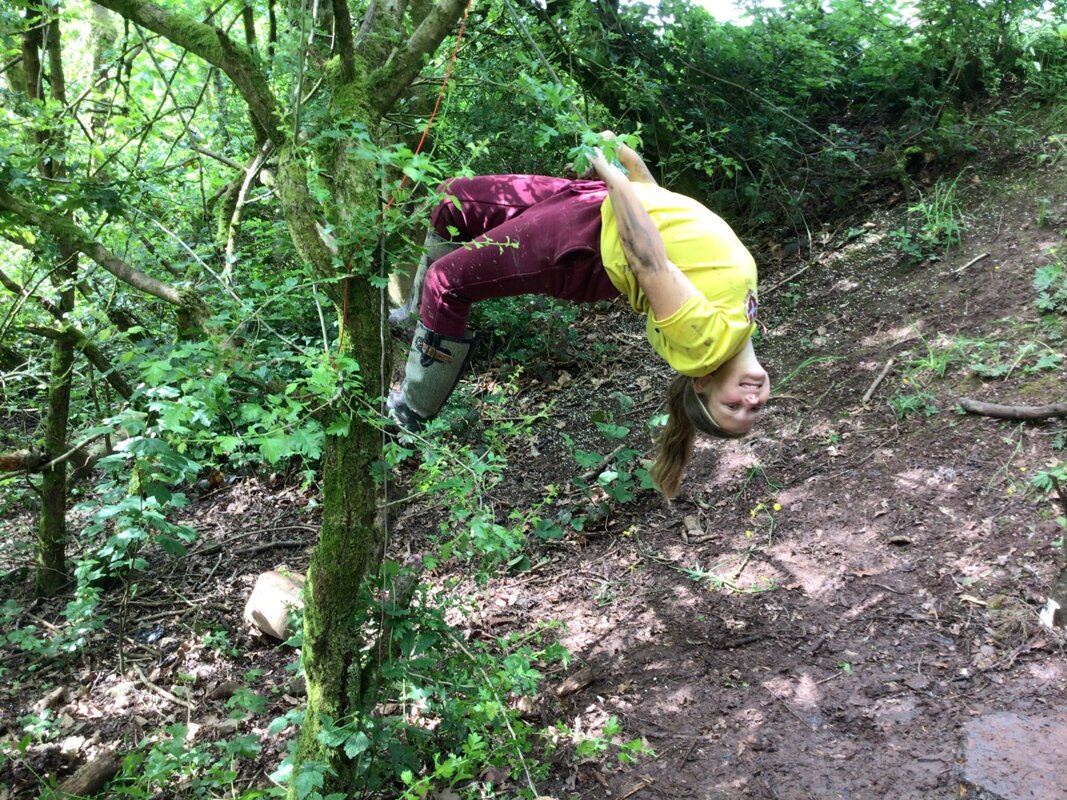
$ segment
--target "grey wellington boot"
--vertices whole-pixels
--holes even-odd
[[[400,390],[390,392],[387,402],[388,411],[402,427],[417,432],[423,424],[436,416],[454,389],[471,358],[476,337],[472,335],[461,338],[447,337],[430,331],[419,321],[416,325],[415,333],[405,369],[405,377]]]
[[[390,326],[395,327],[403,326],[412,316],[417,314],[421,299],[422,289],[427,269],[433,262],[449,254],[460,247],[461,243],[451,242],[441,237],[431,228],[427,233],[424,242],[424,251],[419,263],[408,298],[403,305],[390,311],[388,319]]]

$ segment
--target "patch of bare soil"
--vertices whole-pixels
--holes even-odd
[[[669,506],[648,490],[534,557],[535,568],[476,587],[482,625],[498,636],[558,619],[574,659],[566,674],[590,669],[591,681],[558,701],[551,690],[565,675],[550,675],[544,715],[593,732],[612,715],[657,753],[630,766],[562,760],[539,791],[556,797],[666,799],[951,798],[974,795],[960,782],[964,725],[983,714],[1067,708],[1064,637],[1039,626],[1037,616],[1056,576],[1054,508],[1028,488],[1030,475],[1054,457],[1063,422],[1019,424],[956,413],[960,397],[1032,404],[1062,402],[1067,395],[1064,368],[1027,373],[1022,368],[982,381],[959,359],[938,375],[917,365],[961,338],[1002,343],[1009,363],[1036,317],[1032,275],[1063,242],[1067,221],[1067,164],[1035,170],[1029,160],[967,185],[968,231],[963,244],[938,263],[902,264],[887,240],[907,204],[886,207],[870,220],[829,224],[802,259],[764,265],[759,352],[777,385],[777,396],[757,433],[739,442],[700,442],[681,495]],[[0,735],[21,736],[20,717],[48,706],[60,740],[1,766],[0,798],[32,796],[41,775],[61,780],[88,758],[170,722],[194,725],[199,740],[246,733],[265,744],[256,772],[241,773],[236,787],[261,786],[282,755],[279,739],[265,736],[268,721],[298,705],[301,688],[291,675],[292,652],[253,637],[241,624],[241,609],[257,573],[282,565],[303,572],[318,522],[305,493],[242,482],[203,490],[188,515],[202,535],[190,556],[145,579],[137,596],[108,600],[117,624],[98,634],[76,674],[44,666],[30,675],[20,654],[0,655],[7,672],[0,693]],[[550,415],[510,452],[508,477],[494,490],[500,507],[530,507],[583,471],[573,458],[574,448],[609,449],[590,420],[618,392],[636,401],[611,416],[632,423],[631,445],[652,452],[644,422],[660,409],[667,375],[644,344],[639,320],[619,306],[582,313],[574,332],[596,358],[526,374],[515,407],[523,415],[549,403]],[[399,547],[417,551],[443,512],[428,505],[395,510],[392,536]],[[265,697],[265,705],[240,722],[228,719],[236,689],[244,688]],[[30,605],[19,624],[54,619],[59,606]],[[585,503],[573,488],[556,495],[546,513]]]
[[[1067,707],[1063,635],[1040,627],[1037,616],[1058,573],[1056,509],[1030,489],[1030,475],[1063,454],[1053,447],[1064,420],[1024,425],[958,413],[961,397],[1028,405],[1063,402],[1067,389],[1064,366],[980,380],[969,367],[986,350],[972,348],[939,375],[923,365],[961,340],[994,342],[1009,363],[1028,342],[1036,319],[1034,269],[1049,263],[1067,232],[1067,182],[1063,165],[1034,175],[1029,159],[973,181],[963,192],[969,230],[962,244],[941,261],[906,265],[888,243],[887,232],[902,224],[903,203],[814,248],[809,259],[764,269],[761,356],[779,385],[768,419],[742,443],[700,442],[680,498],[668,506],[648,492],[551,552],[551,565],[494,583],[483,592],[485,605],[515,609],[524,627],[552,618],[566,624],[563,640],[594,679],[561,709],[572,729],[595,730],[612,714],[655,749],[657,757],[624,769],[600,762],[563,766],[546,794],[595,798],[949,798],[986,795],[960,781],[965,723],[989,712],[1028,712]],[[629,419],[636,431],[656,408],[668,375],[647,354],[639,322],[622,310],[581,320],[582,335],[618,347],[572,376],[576,391],[530,387],[527,404],[552,403],[552,420],[515,459],[523,464],[499,500],[511,506],[529,505],[579,471],[561,432],[595,450],[590,415],[618,391],[638,399]],[[426,512],[411,511],[399,520],[398,533],[414,537]]]

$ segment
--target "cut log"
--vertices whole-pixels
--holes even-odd
[[[272,570],[259,576],[245,607],[243,617],[244,621],[270,636],[281,641],[288,639],[292,632],[287,622],[290,608],[303,609],[302,591],[305,580],[304,576],[292,573],[283,573]]]

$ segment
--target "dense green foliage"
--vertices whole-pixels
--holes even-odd
[[[57,4],[9,3],[0,9],[0,454],[18,454],[21,468],[0,472],[0,515],[41,513],[42,463],[53,459],[72,481],[66,491],[77,508],[68,611],[54,636],[33,628],[5,631],[2,641],[40,658],[69,658],[106,622],[93,613],[103,591],[135,591],[139,578],[164,558],[180,558],[197,532],[174,521],[197,480],[224,468],[231,475],[278,472],[329,503],[321,463],[331,437],[343,440],[355,424],[380,425],[381,378],[388,361],[362,363],[338,346],[345,313],[376,336],[384,294],[374,308],[348,308],[352,275],[384,291],[390,269],[413,263],[435,186],[453,172],[562,172],[580,158],[583,138],[602,127],[637,133],[651,167],[664,183],[706,201],[746,231],[806,237],[867,188],[888,181],[909,191],[909,225],[893,233],[896,247],[917,261],[936,257],[959,240],[953,193],[959,171],[981,142],[1008,149],[1032,135],[1021,115],[1032,106],[1061,101],[1067,88],[1067,2],[1042,0],[919,0],[909,18],[893,0],[788,0],[773,10],[751,1],[749,25],[721,24],[686,0],[665,0],[660,6],[551,0],[543,5],[490,1],[473,8],[453,75],[426,146],[416,151],[447,62],[446,51],[426,64],[424,78],[391,109],[378,129],[340,112],[353,97],[321,89],[335,80],[338,63],[324,36],[308,45],[309,30],[335,20],[312,20],[306,8],[286,7],[289,25],[268,28],[268,2],[248,3],[253,28],[244,28],[240,4],[217,3],[209,21],[240,39],[278,97],[298,97],[292,108],[279,112],[308,173],[309,199],[325,210],[316,220],[336,254],[330,276],[312,263],[280,211],[278,171],[282,157],[219,68],[163,37],[80,0]],[[383,665],[364,659],[370,685],[396,702],[416,703],[437,721],[436,734],[397,715],[329,720],[318,741],[343,750],[369,787],[395,797],[425,797],[432,786],[462,786],[485,768],[526,769],[523,759],[559,739],[534,729],[504,700],[531,693],[540,667],[566,656],[540,633],[528,642],[500,641],[471,653],[444,624],[443,611],[424,596],[422,614],[394,608],[398,646]],[[490,398],[482,438],[447,451],[429,440],[385,447],[382,468],[418,453],[420,492],[435,493],[448,509],[446,534],[421,569],[448,558],[472,559],[483,571],[530,566],[530,545],[579,528],[607,502],[626,502],[648,483],[634,450],[609,455],[577,451],[575,472],[603,464],[598,477],[577,482],[588,499],[587,515],[549,518],[533,508],[500,519],[481,492],[500,479],[510,438],[523,423],[494,417]],[[145,796],[173,781],[196,786],[189,796],[216,796],[254,744],[240,740],[183,751],[178,727],[129,759],[118,782],[124,796]],[[482,328],[493,330],[497,356],[519,362],[566,350],[573,310],[519,299],[479,309]],[[77,352],[72,369],[58,369],[72,394],[65,447],[45,446],[46,413],[56,398],[54,341],[66,342]],[[5,543],[6,585],[26,582],[35,542],[15,533]],[[1042,310],[1067,307],[1062,262],[1043,268],[1034,278]],[[365,588],[365,632],[380,625],[386,582],[398,579],[392,563]],[[298,797],[322,787],[322,770],[315,762],[297,768]],[[596,419],[609,451],[620,428],[607,418]],[[353,175],[371,176],[380,193],[358,195]],[[34,70],[24,63],[27,41],[47,56]],[[171,0],[160,5],[196,16],[202,6]],[[24,720],[30,738],[49,733],[41,719]],[[366,4],[351,3],[357,22]]]

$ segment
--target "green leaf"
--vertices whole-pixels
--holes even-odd
[[[595,424],[602,434],[611,439],[624,439],[630,432],[630,428],[620,425],[599,422]]]
[[[609,470],[605,470],[597,477],[598,483],[602,486],[607,486],[619,478],[619,471]]]
[[[309,796],[312,792],[316,791],[322,787],[324,783],[324,765],[313,763],[304,763],[294,780],[294,786],[298,800],[303,800]]]
[[[284,432],[280,432],[271,436],[265,436],[260,439],[260,451],[265,459],[271,464],[275,464],[283,457],[291,453],[289,446],[289,437]]]
[[[603,455],[593,452],[576,450],[574,454],[575,460],[580,467],[587,468],[591,468],[600,463],[603,459]]]
[[[370,745],[370,739],[361,731],[348,738],[344,744],[344,750],[345,754],[348,758],[352,759],[366,751]]]

